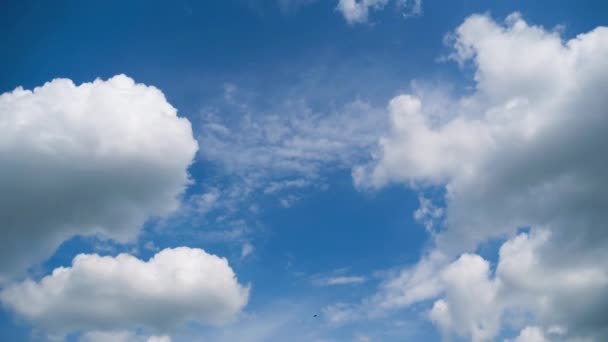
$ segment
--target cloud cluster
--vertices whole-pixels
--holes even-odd
[[[29,280],[8,286],[0,292],[0,301],[17,314],[45,331],[56,334],[62,334],[74,331],[101,331],[102,335],[109,331],[131,331],[136,328],[144,328],[156,331],[166,331],[191,322],[216,325],[232,321],[248,301],[249,287],[240,285],[226,259],[209,254],[200,249],[180,247],[160,251],[148,261],[143,261],[127,254],[121,254],[115,257],[82,254],[75,257],[71,267],[60,267],[39,281]]]
[[[161,91],[154,87],[136,83],[128,76],[120,75],[109,79],[76,85],[69,79],[56,79],[30,91],[20,88],[0,95],[0,162],[2,169],[0,180],[0,230],[2,237],[0,244],[0,281],[4,281],[23,272],[26,268],[50,256],[60,243],[75,235],[100,234],[119,241],[126,241],[135,237],[144,222],[150,217],[167,215],[179,206],[178,197],[189,183],[187,170],[198,148],[189,121],[177,116],[176,109],[169,104]]]
[[[488,261],[477,255],[465,254],[455,261],[442,268],[438,275],[445,296],[435,302],[430,312],[430,317],[446,334],[453,333],[468,337],[473,341],[492,341],[500,331],[501,318],[532,313],[539,324],[544,324],[551,334],[556,335],[550,340],[560,340],[567,334],[602,340],[606,335],[605,309],[608,302],[604,295],[608,286],[608,273],[605,265],[600,262],[565,266],[559,265],[548,265],[542,258],[546,248],[556,248],[551,243],[550,234],[546,231],[541,231],[531,234],[520,234],[502,245],[495,275],[492,274]],[[528,327],[523,329],[517,340],[544,341],[545,332],[539,327]]]
[[[436,204],[422,200],[418,218],[426,224],[428,217],[436,248],[415,266],[405,270],[385,284],[371,302],[384,309],[408,306],[419,301],[440,297],[430,310],[430,317],[445,333],[466,336],[474,341],[489,341],[496,337],[506,316],[531,316],[544,329],[556,324],[564,332],[562,337],[575,336],[606,339],[608,304],[602,293],[608,292],[607,211],[608,202],[607,161],[601,154],[608,146],[605,132],[608,127],[608,100],[604,94],[608,84],[608,27],[599,27],[565,42],[557,32],[528,24],[517,12],[499,24],[487,15],[472,15],[449,37],[454,51],[449,57],[462,65],[469,64],[474,68],[475,89],[472,93],[456,100],[438,121],[426,111],[427,105],[416,96],[402,95],[391,100],[388,109],[391,121],[391,132],[379,140],[380,152],[373,163],[355,168],[353,172],[355,183],[361,187],[379,188],[390,183],[405,183],[416,188],[443,187],[446,195],[439,200],[446,206],[435,216]],[[462,252],[474,252],[482,242],[505,238],[495,276],[488,262],[476,254],[464,254],[451,263]],[[522,330],[521,339],[531,339],[539,334]],[[531,227],[531,233],[516,235],[518,229]]]
[[[348,169],[353,165],[368,158],[375,146],[378,135],[386,129],[386,119],[381,111],[362,101],[355,101],[333,112],[317,113],[304,103],[291,103],[274,111],[256,113],[244,112],[236,122],[228,122],[214,115],[209,115],[206,119],[199,139],[202,157],[220,166],[226,174],[234,175],[238,184],[239,193],[236,199],[241,199],[254,192],[277,196],[286,191],[320,185],[323,171],[339,169]]]
[[[60,243],[76,235],[98,234],[122,243],[135,239],[142,226],[149,218],[166,216],[180,206],[180,196],[190,182],[188,170],[198,148],[189,120],[180,117],[158,88],[136,83],[128,76],[119,75],[112,78],[76,85],[69,79],[56,79],[30,91],[19,88],[0,96],[0,163],[4,172],[0,181],[0,211],[2,240],[0,244],[0,280],[4,283],[0,295],[2,304],[43,332],[55,338],[73,332],[82,332],[82,341],[170,341],[169,336],[143,336],[134,330],[167,331],[192,321],[204,324],[221,324],[234,319],[248,301],[249,287],[240,285],[226,260],[200,250],[183,247],[162,250],[147,262],[125,253],[115,257],[83,254],[74,257],[72,267],[59,267],[42,279],[11,283],[28,268],[50,256]],[[201,197],[200,206],[214,202],[214,196]]]

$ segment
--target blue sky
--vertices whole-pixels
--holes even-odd
[[[214,341],[433,341],[599,341],[608,334],[602,326],[602,295],[608,287],[608,266],[602,259],[608,238],[601,208],[605,200],[602,150],[608,143],[603,135],[608,78],[606,26],[608,6],[604,1],[419,1],[232,0],[207,2],[183,1],[80,2],[8,1],[1,4],[0,117],[0,159],[8,176],[0,184],[5,246],[24,246],[0,255],[8,260],[0,264],[0,334],[8,340],[143,341],[154,335],[175,341],[205,340]],[[180,300],[180,285],[165,298],[138,297],[150,278],[123,295],[110,271],[81,270],[72,261],[77,254],[109,256],[95,265],[116,261],[120,252],[144,262],[165,250],[176,259],[165,280],[170,287],[182,268],[180,246],[205,253],[189,257],[196,271],[216,255],[228,261],[192,281],[222,285],[183,285],[186,296],[202,296],[199,309],[180,303],[166,312],[182,320],[162,325],[163,303]],[[52,286],[40,281],[61,266],[73,271],[72,278],[56,280],[66,292],[54,299]],[[155,320],[121,307],[119,298],[141,298],[141,309],[157,312]],[[97,311],[108,299],[123,314],[112,320]],[[348,3],[369,13],[349,21]],[[583,278],[571,288],[545,286],[542,279],[559,284]],[[16,87],[44,89],[18,97]],[[84,96],[78,85],[99,79]],[[57,79],[71,79],[73,86],[48,82]],[[574,313],[569,317],[551,312],[556,308]],[[182,119],[163,117],[174,108]],[[543,297],[551,304],[527,305]],[[532,286],[520,276],[533,274]],[[538,260],[528,266],[522,255]],[[560,260],[551,253],[567,250]],[[26,281],[38,284],[30,293]],[[570,301],[586,292],[590,298]]]

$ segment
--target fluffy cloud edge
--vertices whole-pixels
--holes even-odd
[[[39,281],[29,280],[11,285],[0,291],[0,300],[7,307],[34,326],[51,334],[63,334],[76,331],[121,331],[142,328],[158,331],[165,331],[178,328],[189,322],[211,325],[221,325],[234,320],[248,302],[250,286],[241,285],[226,259],[210,254],[199,248],[179,247],[160,251],[146,262],[128,254],[121,254],[114,257],[91,254],[81,254],[75,257],[70,267],[59,267]]]
[[[25,90],[20,87],[0,95],[0,127],[4,128],[0,140],[0,162],[3,166],[3,176],[0,180],[0,193],[3,241],[0,245],[0,282],[23,274],[25,269],[51,255],[60,243],[76,235],[100,234],[119,241],[133,240],[149,217],[166,216],[180,205],[179,196],[191,182],[188,171],[198,148],[189,120],[177,115],[177,111],[158,88],[138,83],[126,75],[118,75],[111,78],[77,85],[69,79],[55,79],[31,90]]]

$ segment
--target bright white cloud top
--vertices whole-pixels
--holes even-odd
[[[226,323],[234,319],[248,301],[249,287],[239,283],[227,260],[195,248],[181,247],[163,250],[147,261],[143,261],[127,254],[121,254],[116,257],[82,254],[75,257],[71,267],[60,267],[39,281],[28,280],[9,286],[0,293],[1,302],[37,327],[53,334],[62,334],[73,331],[90,331],[94,337],[131,334],[121,331],[133,331],[136,327],[159,331],[174,329],[190,322],[215,325]]]
[[[559,33],[526,23],[519,14],[511,14],[502,25],[486,15],[472,15],[452,35],[454,51],[450,58],[462,64],[471,63],[475,69],[475,89],[472,94],[451,102],[440,116],[431,116],[419,97],[408,95],[397,96],[390,103],[391,132],[380,140],[380,154],[375,162],[352,171],[358,186],[378,188],[390,183],[414,184],[417,189],[442,185],[445,190],[445,210],[434,218],[442,229],[433,231],[436,248],[417,265],[386,283],[369,303],[381,310],[406,306],[418,301],[437,298],[429,317],[447,334],[456,334],[475,341],[491,341],[497,336],[505,315],[530,315],[543,326],[523,331],[518,340],[539,340],[540,333],[554,325],[567,335],[604,339],[608,336],[608,271],[607,230],[608,184],[606,180],[607,159],[597,154],[607,149],[608,107],[608,28],[600,27],[567,41],[562,40]],[[489,239],[511,237],[500,249],[500,260],[494,276],[486,260],[477,255],[465,254],[452,263],[448,261],[463,252],[470,251]],[[522,227],[532,227],[530,234],[514,235]]]
[[[25,269],[51,255],[60,243],[75,235],[100,234],[123,242],[134,238],[145,221],[150,217],[166,215],[179,206],[178,196],[189,183],[188,168],[197,150],[197,143],[188,120],[180,117],[159,89],[134,82],[130,77],[120,75],[109,79],[76,85],[69,79],[56,79],[30,91],[19,88],[0,96],[0,163],[2,170],[0,181],[0,217],[2,217],[0,249],[0,280],[22,273]]]

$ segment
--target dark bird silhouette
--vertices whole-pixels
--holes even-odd
[[[316,314],[314,314],[313,317],[315,318],[319,315]]]

